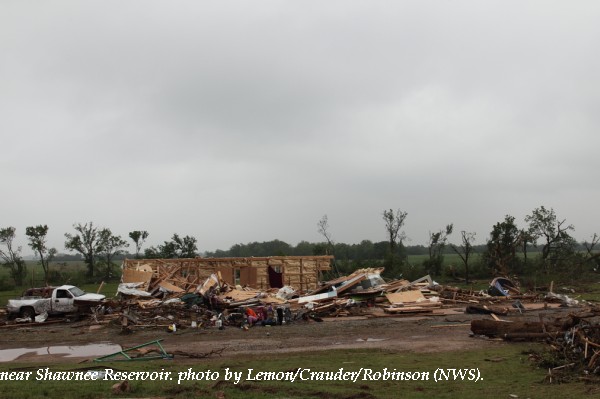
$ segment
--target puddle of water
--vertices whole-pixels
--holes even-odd
[[[17,348],[0,350],[0,362],[7,362],[12,361],[25,354],[41,356],[48,355],[62,355],[66,357],[88,357],[108,355],[122,350],[122,346],[108,343],[101,343],[99,344],[93,344],[77,346],[54,346],[34,348]]]

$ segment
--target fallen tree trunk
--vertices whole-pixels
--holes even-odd
[[[552,339],[556,339],[563,332],[547,332],[545,333],[506,333],[500,337],[506,340],[539,340],[548,338]]]
[[[472,320],[471,325],[471,331],[476,335],[484,335],[490,337],[502,337],[508,334],[515,336],[519,334],[542,334],[537,338],[545,336],[546,332],[552,332],[565,331],[565,323],[560,322],[556,323],[548,324],[540,322],[533,322],[513,321],[515,322],[490,320],[485,319],[483,320]],[[535,335],[530,336],[534,337]]]

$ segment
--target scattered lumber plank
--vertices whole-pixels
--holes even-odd
[[[416,313],[431,313],[433,310],[430,308],[426,308],[415,306],[411,306],[413,307],[390,307],[384,308],[384,313],[395,314]]]

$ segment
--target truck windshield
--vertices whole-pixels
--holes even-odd
[[[74,297],[78,297],[83,295],[86,293],[77,287],[74,287],[68,290],[73,294]]]

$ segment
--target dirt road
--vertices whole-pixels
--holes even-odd
[[[58,346],[77,346],[104,343],[118,344],[125,349],[158,339],[167,351],[178,351],[193,354],[201,354],[225,348],[222,357],[245,355],[256,353],[289,353],[315,350],[361,348],[384,348],[395,351],[430,352],[480,348],[504,345],[501,341],[470,336],[470,321],[475,318],[488,318],[488,315],[471,315],[462,313],[463,307],[445,311],[436,316],[400,317],[353,317],[326,319],[322,322],[308,321],[298,321],[287,325],[266,327],[258,326],[246,330],[227,326],[223,331],[216,328],[180,328],[175,332],[168,332],[167,327],[135,328],[131,334],[123,335],[119,323],[93,324],[88,320],[78,322],[4,328],[0,330],[0,349],[21,348],[40,348]],[[538,312],[547,317],[564,314],[567,310],[553,308],[545,310],[531,310],[522,315],[516,313],[506,316],[506,320],[538,320]],[[80,359],[58,355],[44,355],[28,353],[13,359],[19,361],[66,361],[73,362]]]

